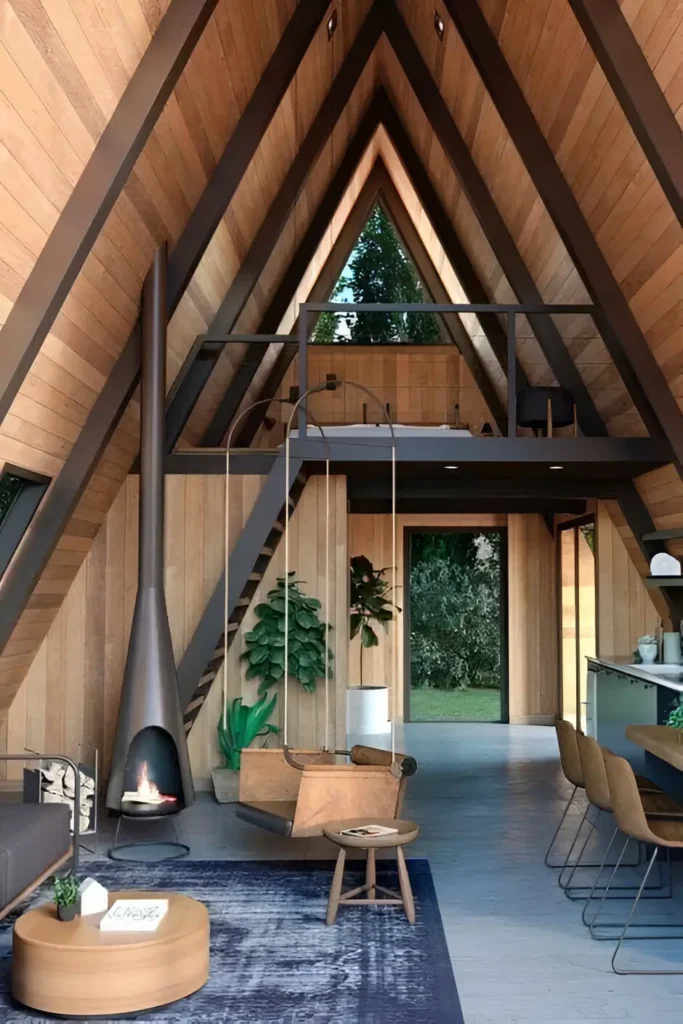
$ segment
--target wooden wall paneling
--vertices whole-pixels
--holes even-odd
[[[679,221],[683,221],[683,139],[673,112],[652,71],[616,0],[606,3],[594,3],[589,0],[570,0],[572,9],[604,72]]]
[[[558,633],[556,587],[556,562],[554,542],[541,515],[508,515],[509,652],[509,708],[510,722],[520,724],[551,724],[553,717],[559,710],[559,690],[557,641]]]
[[[597,654],[603,657],[632,655],[640,635],[655,632],[659,616],[632,558],[626,548],[605,502],[598,502],[596,518],[597,612]]]
[[[95,746],[99,751],[102,771],[106,774],[111,753],[128,640],[137,589],[138,478],[130,475],[110,509],[105,524],[87,554],[7,713],[7,742],[13,753],[28,749],[88,757]],[[182,653],[222,570],[224,486],[222,477],[171,477],[167,480],[166,565],[165,577],[168,609],[176,658]],[[235,478],[231,528],[235,540],[261,487],[261,477]]]
[[[4,354],[0,374],[0,421],[6,415],[23,379],[77,278],[85,260],[166,101],[215,7],[217,0],[204,0],[192,6],[171,2],[158,26],[144,55],[130,78],[122,68],[124,88],[121,97],[113,96],[114,107],[104,111],[109,118],[88,161],[47,240],[39,239],[36,261],[1,330]],[[68,46],[73,45],[75,59],[82,58],[81,75],[91,70],[81,29],[71,7],[63,4],[57,27]],[[55,131],[51,134],[49,151],[58,166],[60,161],[59,148],[68,149],[60,132]],[[101,72],[97,83],[100,93],[108,91],[109,83]],[[16,81],[16,66],[10,57],[10,85]],[[113,281],[116,296],[125,301],[125,295]],[[15,6],[22,12],[25,6],[19,0]],[[47,12],[38,5],[44,19]]]
[[[452,345],[403,345],[378,352],[375,346],[346,346],[333,344],[310,346],[308,360],[309,387],[324,382],[327,373],[335,373],[340,379],[360,383],[374,390],[382,404],[389,403],[395,422],[428,425],[454,424],[458,405],[461,423],[477,430],[490,419],[490,412],[458,349]],[[321,424],[346,424],[362,422],[364,403],[369,423],[377,420],[379,412],[373,402],[355,388],[349,387],[332,392],[323,391],[311,397],[309,404],[312,413]],[[297,381],[297,363],[295,359],[284,380],[279,395],[284,396]],[[290,414],[286,406],[274,414],[284,423]],[[269,432],[270,444],[282,437]]]

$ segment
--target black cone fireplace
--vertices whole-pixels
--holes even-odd
[[[166,307],[166,246],[158,250],[144,287],[142,309],[141,435],[138,588],[120,700],[119,714],[106,802],[108,808],[127,818],[156,818],[176,814],[195,800],[179,698],[176,671],[164,590],[164,505]]]

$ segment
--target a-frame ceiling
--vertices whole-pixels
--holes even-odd
[[[311,39],[291,80],[273,84],[274,64],[288,26],[308,12],[291,0],[263,0],[255,24],[254,6],[246,0],[219,1],[0,427],[0,460],[47,474],[61,485],[57,545],[46,567],[23,586],[31,598],[0,659],[0,707],[7,707],[137,452],[137,410],[134,400],[110,435],[89,413],[107,408],[118,379],[135,384],[134,349],[126,346],[137,316],[141,283],[157,243],[169,240],[172,261],[200,206],[216,196],[213,170],[239,134],[241,116],[253,113],[254,96],[270,87],[271,120],[266,101],[260,105],[266,130],[240,149],[246,168],[232,183],[226,210],[205,246],[195,245],[192,280],[178,295],[169,331],[169,385],[198,335],[209,327],[239,271],[372,7],[370,0],[318,4]],[[641,333],[680,404],[683,363],[683,253],[680,224],[567,0],[482,0],[481,8]],[[6,0],[0,14],[0,323],[6,319],[164,15],[183,0],[119,0],[107,4],[85,0]],[[385,36],[369,50],[342,112],[319,151],[237,321],[237,330],[255,331],[308,228],[377,86],[383,85],[484,291],[492,301],[515,300],[510,267],[483,230],[410,79]],[[586,288],[446,8],[444,40],[436,38],[433,7],[401,0],[396,4],[488,191],[532,282],[545,301],[585,302]],[[555,335],[545,339],[546,354],[562,338],[609,433],[635,435],[646,429],[598,333],[584,320],[558,322]],[[664,0],[624,0],[620,10],[679,124],[683,115],[682,10]],[[386,134],[379,131],[349,192],[347,214],[378,151],[446,287],[454,295],[458,280]],[[674,467],[651,474],[642,487],[658,526],[683,522],[683,487]],[[235,371],[236,349],[217,368],[187,427],[186,439],[195,441]],[[554,375],[530,327],[520,331],[519,359],[531,380],[550,380]],[[466,324],[495,386],[501,387],[502,375],[478,321]],[[326,258],[324,244],[300,282],[309,290]],[[277,355],[273,349],[253,382],[253,394],[262,386]],[[94,460],[104,450],[91,481],[73,454]],[[336,7],[338,28],[328,41],[325,18]],[[333,223],[327,236],[328,256],[340,226]],[[373,13],[395,17],[389,0]],[[0,586],[0,603],[10,587],[7,577]]]

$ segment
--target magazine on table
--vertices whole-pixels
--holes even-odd
[[[377,824],[368,824],[368,825],[353,827],[342,830],[339,834],[354,837],[375,837],[394,834],[398,834],[398,829],[393,827],[384,826]]]

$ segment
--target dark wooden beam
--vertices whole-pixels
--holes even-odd
[[[430,299],[437,302],[448,303],[451,298],[448,293],[387,171],[380,162],[373,172],[378,182],[380,190],[380,199],[400,238],[407,253],[413,262]],[[452,344],[457,346],[501,433],[506,431],[506,415],[498,395],[460,317],[454,313],[441,315],[444,329]]]
[[[140,370],[140,325],[138,321],[96,401],[60,473],[51,486],[34,520],[30,545],[23,545],[4,577],[0,603],[0,652],[4,647],[59,538],[83,493],[137,386]],[[167,278],[167,311],[169,320],[182,297],[193,268],[197,266],[214,233],[218,218],[226,209],[268,126],[272,115],[306,51],[310,34],[304,31],[313,12],[322,20],[328,5],[321,0],[298,5],[290,23],[264,74],[269,84],[269,95],[257,87],[244,112],[197,206],[191,215],[170,257]],[[183,5],[197,13],[201,6],[199,1]],[[208,190],[211,199],[202,199]]]
[[[683,223],[683,134],[671,107],[661,90],[650,66],[616,0],[568,0],[572,9],[658,180],[679,221]]]
[[[366,17],[305,138],[299,147],[295,158],[241,266],[212,323],[212,332],[230,334],[248,298],[259,279],[278,239],[283,231],[295,203],[321,151],[348,102],[355,87],[381,35],[382,25],[380,7],[376,2]]]
[[[324,301],[328,299],[370,214],[378,196],[378,183],[369,178],[361,190],[337,239],[311,290],[310,301]],[[259,394],[259,400],[272,399],[276,397],[287,372],[297,353],[297,345],[284,345],[278,354]],[[247,415],[234,443],[242,448],[251,445],[268,411],[268,405],[259,405]],[[307,266],[301,262],[301,246],[295,257],[299,271],[294,286],[295,290]],[[318,316],[309,316],[309,328],[313,329]],[[345,189],[337,193],[341,181],[335,185],[335,193],[341,198]],[[283,313],[288,306],[294,291],[284,303]],[[294,325],[293,332],[298,327],[298,320]],[[284,294],[279,301],[284,301]],[[319,224],[315,227],[318,233]]]
[[[239,316],[258,281],[287,222],[293,207],[324,146],[348,101],[381,34],[381,20],[379,6],[375,3],[368,14],[297,154],[249,249],[241,266],[211,324],[210,333],[228,335],[232,332]],[[189,414],[202,390],[195,388],[191,392],[187,387],[172,398],[167,410],[167,439],[169,451],[175,447]],[[261,351],[256,356],[250,352],[249,365],[255,374],[266,352]],[[220,418],[209,427],[211,438],[215,437],[224,421]],[[196,352],[190,351],[180,374],[185,376]],[[265,315],[258,333],[275,333],[279,323],[264,328]],[[287,297],[290,302],[298,280]]]
[[[290,261],[261,321],[259,329],[260,333],[269,333],[277,330],[293,296],[327,229],[338,205],[378,125],[377,105],[372,102],[363,117],[293,257]],[[218,409],[202,441],[207,446],[221,431],[223,439],[226,435],[232,419],[225,415]],[[279,373],[281,368],[285,369],[278,379],[272,397],[276,394],[289,364],[289,352],[282,356],[278,356],[271,372]],[[254,375],[266,354],[262,348],[253,353],[252,369]],[[267,381],[261,397],[265,397],[269,386]],[[191,404],[197,401],[200,392],[196,392]],[[226,393],[226,401],[231,388],[231,383]]]
[[[683,415],[620,287],[586,221],[569,185],[560,171],[551,149],[533,116],[524,96],[476,0],[445,0],[446,6],[533,182],[552,219],[583,282],[598,310],[596,319],[611,357],[621,376],[641,417],[651,433],[662,431],[671,444],[678,462],[683,461]]]
[[[543,305],[543,299],[497,207],[479,170],[442,97],[420,52],[396,7],[389,7],[386,17],[386,30],[388,38],[420,103],[456,173],[473,210],[483,229],[507,279],[521,303]],[[605,436],[606,428],[551,316],[529,316],[529,322],[558,383],[572,391],[580,424],[586,435]]]
[[[424,166],[417,153],[404,126],[384,89],[380,87],[377,96],[382,122],[417,195],[469,301],[473,303],[490,303],[490,297],[487,293]],[[507,374],[507,355],[506,334],[496,315],[492,313],[478,315],[478,320],[502,370]],[[528,382],[521,364],[517,360],[517,380],[520,387],[525,386]]]
[[[186,227],[182,237],[183,245],[177,245],[177,257],[169,267],[169,293],[182,295],[190,281],[207,245],[206,236],[212,237],[237,189],[262,139],[327,11],[329,0],[309,0],[298,4],[275,50],[243,112],[219,161],[196,206],[193,217]]]
[[[78,275],[91,248],[101,230],[213,10],[218,0],[172,0],[59,217],[0,332],[0,423],[4,419],[17,392]]]

